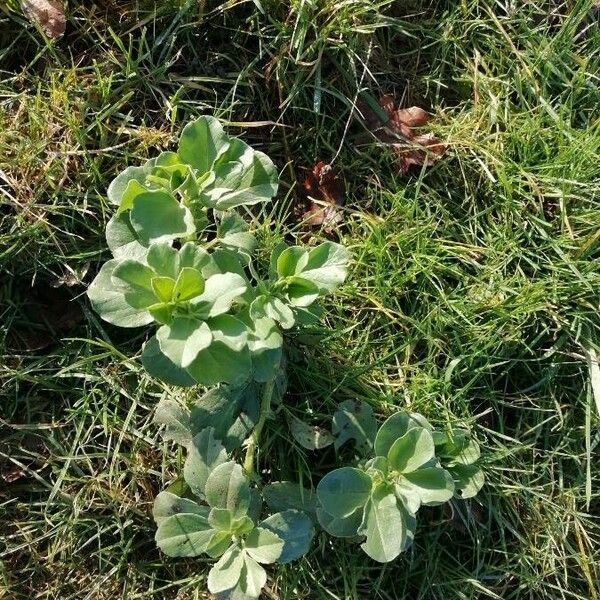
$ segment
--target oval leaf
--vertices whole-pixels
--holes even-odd
[[[184,466],[184,477],[186,482],[195,494],[202,496],[205,492],[205,488],[210,475],[214,470],[227,461],[227,453],[221,442],[215,436],[213,428],[207,428],[202,431],[193,438],[193,442],[189,449],[187,457]],[[228,508],[224,506],[221,508]]]
[[[292,561],[302,556],[309,550],[314,534],[314,528],[311,520],[305,513],[295,510],[287,510],[272,515],[260,523],[260,527],[270,531],[283,541],[283,547],[280,554],[277,558],[277,563],[284,564]]]
[[[247,481],[242,471],[242,467],[233,461],[229,461],[219,465],[211,472],[206,481],[205,492],[206,500],[211,507],[218,508],[224,508],[230,510],[236,519],[247,514],[250,502],[250,489]]]
[[[335,517],[345,517],[355,512],[357,508],[365,505],[369,498],[372,486],[371,478],[365,473],[357,468],[343,467],[327,474],[319,483],[317,487],[317,497],[324,510]]]

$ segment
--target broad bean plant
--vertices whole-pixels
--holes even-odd
[[[245,217],[252,214],[251,206],[270,201],[278,191],[278,172],[269,157],[226,133],[216,118],[204,116],[188,124],[182,131],[177,152],[164,152],[140,165],[126,168],[108,187],[108,200],[115,208],[106,228],[106,242],[113,257],[104,264],[87,291],[92,305],[104,321],[123,328],[153,327],[141,351],[141,364],[150,375],[172,386],[204,386],[189,407],[166,395],[156,408],[155,422],[162,426],[162,436],[183,446],[187,453],[182,475],[155,499],[156,543],[165,554],[175,557],[206,555],[216,561],[208,576],[208,589],[220,598],[258,598],[267,578],[263,564],[284,564],[299,558],[308,551],[317,526],[331,535],[360,541],[364,551],[376,561],[387,562],[409,547],[414,536],[418,509],[477,494],[483,483],[478,444],[464,431],[436,431],[421,415],[402,413],[393,414],[379,429],[369,405],[345,401],[335,413],[329,437],[337,449],[352,440],[356,463],[325,474],[314,492],[291,482],[261,482],[253,464],[274,398],[281,401],[285,390],[285,332],[317,322],[322,314],[318,299],[334,291],[346,279],[349,255],[342,245],[328,241],[312,247],[281,243],[272,248],[269,260],[257,261],[264,254]]]

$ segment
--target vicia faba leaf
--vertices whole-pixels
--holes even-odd
[[[208,588],[210,592],[216,595],[230,590],[237,591],[250,598],[258,598],[262,589],[266,583],[266,572],[249,554],[246,550],[233,544],[213,567],[209,573],[208,582]]]
[[[161,351],[159,343],[154,335],[143,347],[141,359],[144,369],[152,376],[168,384],[185,387],[191,387],[198,383],[186,370],[176,365]]]
[[[360,546],[368,555],[375,560],[383,563],[391,561],[401,553],[406,546],[408,538],[407,531],[409,524],[406,511],[399,502],[388,484],[382,483],[373,489],[373,492],[365,509],[364,518],[359,530],[360,535],[366,535],[366,541]]]
[[[164,426],[162,433],[163,439],[174,441],[184,446],[191,444],[193,438],[196,433],[192,427],[190,411],[175,400],[164,394],[157,406],[154,413],[153,423]]]
[[[206,485],[211,474],[220,466],[227,463],[227,453],[221,442],[215,435],[214,429],[209,427],[194,436],[192,443],[188,449],[188,454],[184,466],[184,477],[186,482],[195,494],[204,498]],[[226,506],[217,506],[220,508],[229,508]]]
[[[287,481],[274,482],[264,487],[263,494],[265,501],[271,510],[278,512],[288,509],[294,509],[314,516],[316,513],[316,496],[312,491],[305,488],[299,484]]]
[[[314,528],[311,519],[304,513],[297,510],[288,509],[284,511],[274,514],[267,518],[259,524],[259,528],[267,530],[276,535],[277,538],[283,541],[283,545],[280,553],[276,560],[281,564],[285,564],[301,557],[307,552],[314,536]],[[256,556],[253,557],[258,560]]]
[[[161,519],[155,537],[156,542],[160,549],[166,554],[173,557],[190,557],[197,556],[205,552],[216,532],[210,525],[207,518],[203,515],[191,513],[180,513]]]
[[[121,287],[113,281],[113,274],[120,261],[116,260],[111,260],[104,264],[100,271],[88,289],[87,294],[94,308],[104,320],[114,325],[129,328],[139,327],[150,323],[154,320],[152,316],[147,310],[134,307],[126,300]]]
[[[284,541],[274,532],[261,526],[258,526],[252,530],[245,540],[245,549],[252,558],[258,562],[264,564],[270,564],[276,562],[281,556],[284,546]]]
[[[340,404],[333,417],[333,421],[332,432],[335,437],[335,448],[337,449],[350,440],[355,440],[356,449],[363,454],[366,454],[372,450],[377,430],[377,425],[374,417],[372,408],[366,402],[356,402],[352,400],[346,400]]]
[[[168,491],[163,491],[156,497],[153,508],[153,516],[156,523],[160,525],[163,520],[174,515],[182,513],[199,515],[208,521],[210,510],[208,507],[199,504],[193,500],[183,497],[177,495]]]
[[[335,537],[346,538],[355,538],[358,534],[358,530],[363,520],[364,506],[361,506],[352,513],[345,517],[336,517],[328,513],[321,507],[317,507],[317,517],[320,525],[326,532]]]
[[[210,116],[203,116],[191,122],[183,129],[180,140],[178,154],[180,159],[194,168],[200,176],[210,171],[218,158],[225,154],[230,146],[230,140],[218,120]]]
[[[383,423],[376,435],[374,446],[375,454],[379,456],[387,456],[390,449],[394,442],[405,434],[410,429],[414,427],[422,427],[429,430],[433,429],[424,417],[416,413],[399,412],[393,414]]]
[[[190,428],[192,432],[198,432],[208,427],[212,427],[215,432],[215,436],[221,440],[226,449],[230,451],[240,446],[258,420],[260,388],[254,381],[247,381],[241,386],[225,385],[210,390],[193,404],[189,413]]]
[[[364,506],[370,497],[372,486],[372,479],[360,469],[349,467],[343,467],[326,474],[317,486],[317,494],[318,500],[323,509],[332,516],[341,518],[349,516],[358,508]]]
[[[416,427],[407,431],[402,437],[396,440],[390,449],[387,456],[388,460],[389,468],[397,471],[403,473],[415,471],[430,461],[435,457],[435,448],[432,435],[428,430],[420,427]]]
[[[229,461],[219,465],[211,471],[207,479],[204,491],[206,500],[209,505],[214,508],[221,508],[230,510],[235,518],[241,518],[247,514],[251,498],[250,489],[247,481],[242,471],[242,467],[233,461]]]

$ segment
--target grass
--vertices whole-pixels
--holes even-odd
[[[142,373],[136,353],[147,332],[117,330],[102,323],[85,302],[84,290],[106,254],[102,231],[110,212],[104,195],[112,175],[169,145],[192,115],[213,113],[274,159],[282,172],[282,192],[263,217],[262,234],[273,241],[286,226],[268,226],[291,208],[301,167],[332,160],[348,181],[342,238],[353,252],[352,274],[329,305],[325,326],[290,338],[290,389],[280,410],[326,426],[337,403],[350,397],[367,400],[381,419],[398,407],[420,411],[437,424],[463,424],[473,429],[484,450],[487,484],[476,500],[452,508],[423,510],[414,547],[389,566],[376,565],[350,545],[321,536],[303,561],[270,571],[268,599],[596,599],[600,597],[600,480],[597,467],[598,424],[587,358],[600,346],[600,174],[599,67],[600,33],[591,0],[508,2],[485,0],[394,1],[262,0],[263,13],[251,2],[198,2],[111,0],[70,4],[66,37],[53,45],[21,17],[13,0],[0,13],[0,337],[3,349],[0,384],[0,599],[206,598],[206,561],[167,559],[155,549],[151,506],[154,494],[177,475],[183,458],[162,442],[150,419],[161,394],[188,395],[159,385]],[[390,152],[369,139],[349,114],[359,89],[395,94],[404,106],[422,105],[432,113],[431,130],[450,145],[448,154],[431,168],[399,176]],[[316,454],[294,447],[281,413],[265,427],[261,466],[284,478],[314,483],[337,459],[328,450]]]

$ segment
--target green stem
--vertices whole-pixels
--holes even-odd
[[[269,381],[265,383],[262,393],[259,418],[257,423],[249,439],[246,449],[246,453],[244,463],[244,470],[247,476],[252,479],[255,477],[254,468],[254,459],[261,433],[270,409],[275,382],[275,377]]]

